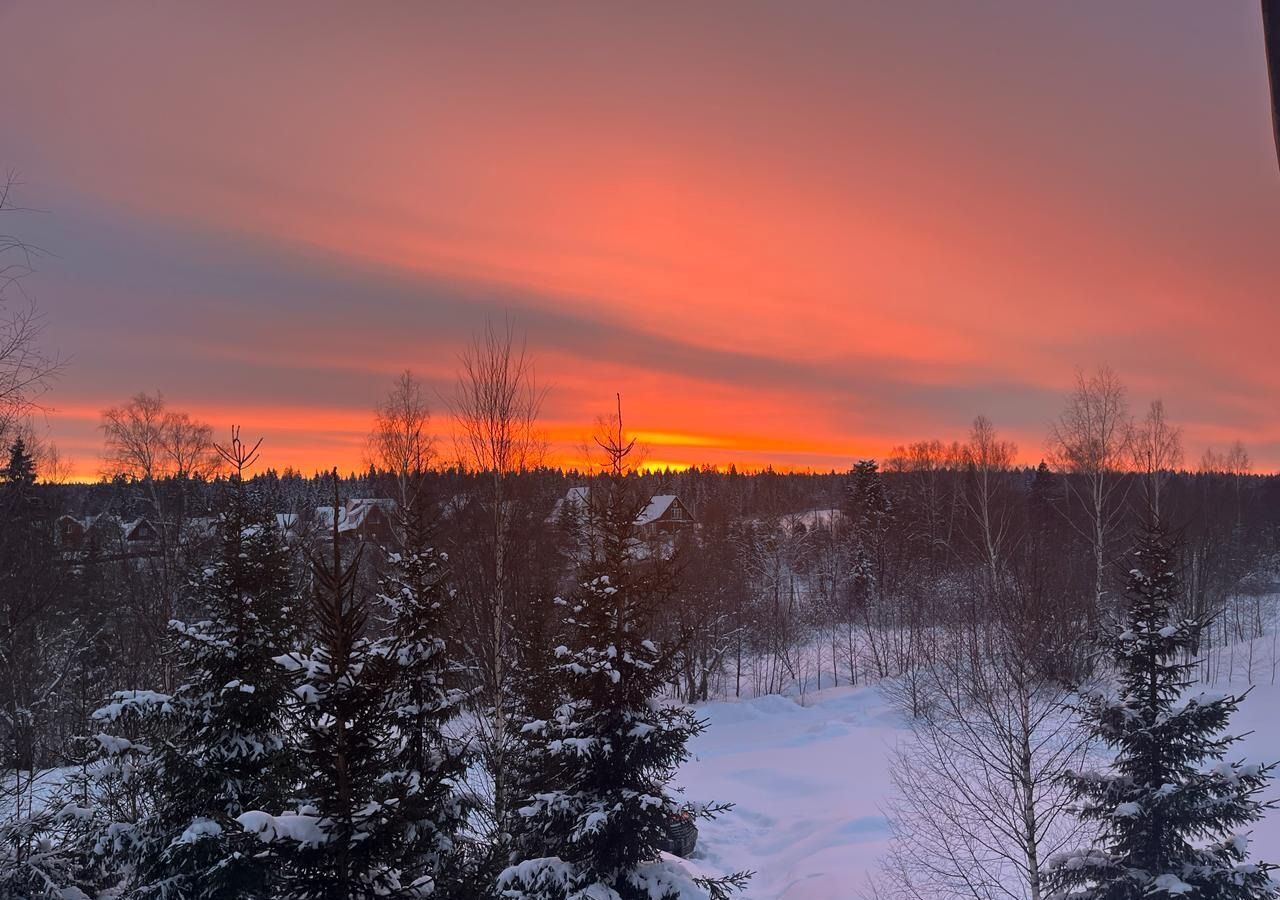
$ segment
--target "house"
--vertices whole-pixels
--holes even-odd
[[[157,545],[160,539],[160,533],[157,527],[144,517],[140,517],[123,525],[123,537],[130,550]]]
[[[64,514],[57,521],[57,530],[60,546],[67,551],[79,550],[83,546],[85,537],[88,527],[86,519]]]
[[[63,552],[75,552],[86,548],[91,540],[96,540],[100,547],[117,548],[124,535],[124,526],[117,516],[107,513],[81,517],[63,515],[57,521],[57,531],[60,544]]]
[[[397,538],[395,528],[397,505],[391,498],[352,498],[336,509],[337,530],[341,541],[360,541],[386,546],[392,544]],[[314,533],[317,540],[323,540],[332,535],[335,522],[335,508],[331,506],[321,506],[316,508],[313,518]]]
[[[340,532],[345,529],[354,533],[356,537],[362,541],[388,546],[396,540],[394,525],[398,506],[394,500],[387,498],[354,498],[347,501],[345,522],[340,523]]]
[[[296,513],[276,513],[275,516],[277,528],[282,536],[287,540],[293,539],[297,536],[301,522],[301,517]]]
[[[643,534],[667,534],[693,525],[696,521],[684,503],[675,495],[655,495],[636,519],[637,530]]]
[[[556,500],[551,512],[545,521],[550,524],[560,523],[570,519],[576,519],[585,513],[590,499],[590,488],[585,486],[571,487],[564,497]]]
[[[669,533],[695,524],[696,520],[685,504],[675,495],[654,495],[636,517],[637,534],[644,536]],[[570,489],[563,498],[557,500],[546,521],[550,524],[583,523],[591,503],[590,487],[578,486]]]

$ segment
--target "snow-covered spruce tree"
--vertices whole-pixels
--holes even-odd
[[[448,894],[455,835],[467,811],[455,783],[465,763],[440,730],[455,713],[458,698],[448,685],[449,665],[439,630],[446,594],[438,557],[424,549],[398,555],[382,585],[382,600],[388,612],[384,637],[374,641],[367,628],[375,607],[359,585],[361,549],[346,561],[335,515],[329,551],[313,556],[315,645],[311,651],[281,657],[279,663],[296,674],[295,691],[304,703],[302,744],[307,766],[297,811],[280,815],[263,808],[242,815],[239,823],[285,858],[285,875],[277,896],[299,900],[352,900],[356,898],[444,896]]]
[[[690,811],[669,794],[668,783],[688,753],[686,744],[705,727],[686,707],[664,704],[659,697],[676,674],[677,656],[671,648],[661,649],[650,637],[673,588],[670,570],[658,554],[646,555],[635,537],[635,522],[645,503],[628,471],[634,441],[626,439],[620,413],[596,439],[608,457],[608,473],[593,484],[599,517],[598,548],[584,568],[582,588],[566,608],[565,643],[555,649],[558,693],[564,700],[548,719],[528,721],[522,728],[530,739],[523,748],[534,757],[527,763],[542,770],[545,788],[525,801],[516,846],[527,852],[538,846],[537,855],[518,859],[499,876],[499,893],[510,900],[658,900],[718,896],[746,881],[745,873],[716,882],[696,881],[679,868],[660,861],[660,846],[674,818]],[[723,810],[723,806],[700,810],[707,817]]]
[[[406,517],[402,550],[391,555],[389,570],[380,581],[378,594],[386,635],[373,646],[370,675],[376,678],[385,694],[379,699],[386,709],[385,725],[391,727],[391,744],[386,761],[389,768],[381,777],[386,796],[386,828],[401,831],[401,879],[417,885],[418,893],[452,897],[460,894],[468,877],[467,861],[455,841],[471,808],[460,787],[467,765],[467,756],[447,728],[459,713],[464,694],[456,685],[458,673],[443,636],[444,624],[452,593],[446,582],[446,556],[433,548],[422,516]]]
[[[37,487],[35,462],[23,439],[19,436],[9,448],[7,465],[0,466],[0,897],[55,897],[68,875],[70,859],[54,839],[62,824],[46,797],[50,784],[39,770],[52,764],[50,746],[56,746],[55,720],[64,713],[65,673],[74,652],[71,634],[74,623],[66,610],[61,581],[66,567],[55,566],[56,552],[50,512]]]
[[[1175,571],[1177,546],[1159,523],[1144,528],[1136,547],[1137,567],[1130,572],[1126,621],[1107,641],[1117,672],[1116,691],[1087,696],[1080,710],[1086,725],[1115,753],[1114,763],[1103,772],[1068,773],[1068,781],[1081,802],[1081,817],[1099,826],[1099,836],[1091,848],[1061,855],[1050,862],[1049,880],[1055,897],[1118,900],[1183,895],[1224,900],[1254,900],[1277,897],[1277,888],[1268,875],[1271,866],[1247,861],[1247,829],[1269,805],[1258,799],[1274,766],[1227,760],[1227,754],[1238,739],[1223,733],[1243,697],[1189,693],[1193,663],[1185,662],[1199,622],[1170,619],[1181,586]]]
[[[366,634],[370,610],[369,596],[359,588],[360,551],[350,561],[344,560],[339,531],[338,477],[335,470],[332,530],[328,551],[318,550],[312,557],[314,645],[310,650],[281,656],[277,662],[296,677],[295,692],[302,701],[300,741],[306,764],[299,801],[293,813],[273,814],[284,806],[263,806],[242,815],[239,823],[271,846],[286,862],[279,895],[288,898],[322,898],[336,900],[393,895],[402,889],[397,861],[399,853],[385,828],[380,778],[386,773],[390,736],[383,719],[385,711],[371,671],[375,664],[372,644]]]
[[[542,597],[534,598],[523,606],[520,624],[511,638],[515,664],[514,685],[514,715],[511,724],[511,743],[515,748],[507,778],[515,797],[530,798],[555,788],[559,774],[555,767],[547,766],[543,753],[544,735],[539,731],[524,729],[525,723],[549,721],[565,701],[565,683],[558,670],[561,659],[555,654],[564,637],[562,610],[567,602],[560,597]],[[520,859],[540,856],[544,845],[536,824],[523,817],[516,817],[510,837],[510,845],[493,848],[504,857],[492,871],[497,872],[505,868],[508,854]]]
[[[170,622],[174,642],[171,657],[180,683],[171,697],[155,696],[157,709],[141,711],[142,738],[149,749],[147,779],[148,808],[132,826],[126,854],[128,896],[168,898],[259,898],[271,896],[274,866],[256,840],[237,826],[234,820],[247,810],[281,807],[293,793],[298,775],[296,754],[288,741],[293,682],[274,660],[291,650],[296,630],[295,589],[287,548],[272,513],[252,496],[241,475],[256,455],[256,448],[244,448],[235,434],[227,455],[237,467],[229,482],[228,500],[219,524],[219,553],[193,580],[187,605],[207,616],[198,622]]]

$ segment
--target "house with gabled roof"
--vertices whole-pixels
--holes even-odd
[[[361,541],[389,547],[396,539],[396,521],[398,506],[395,500],[388,498],[352,498],[336,509],[337,529],[340,540]],[[333,533],[336,508],[332,506],[320,506],[315,509],[313,517],[313,529],[317,540],[323,540]]]
[[[651,534],[656,533],[668,533],[692,526],[696,521],[687,506],[675,495],[655,495],[641,513],[637,516],[636,523],[641,533]]]
[[[696,518],[676,494],[653,495],[634,521],[639,535],[665,534],[696,524]],[[546,521],[550,524],[570,522],[580,522],[586,519],[591,501],[590,486],[576,486],[569,489],[565,496],[556,501]]]

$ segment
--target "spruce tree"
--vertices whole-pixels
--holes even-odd
[[[374,639],[369,625],[376,609],[359,581],[363,547],[345,559],[336,515],[328,549],[313,556],[315,639],[313,649],[278,660],[297,677],[295,691],[304,704],[302,745],[307,767],[295,812],[279,815],[260,809],[241,817],[241,825],[269,843],[284,860],[286,873],[279,896],[301,900],[354,900],[358,898],[447,896],[454,876],[455,836],[468,810],[457,787],[466,761],[442,731],[456,713],[459,697],[449,684],[451,669],[439,627],[448,598],[439,556],[411,540],[403,553],[392,557],[390,571],[381,583],[384,637]],[[338,508],[336,471],[334,509]]]
[[[402,551],[391,554],[389,570],[380,581],[378,595],[385,634],[371,650],[377,664],[370,672],[384,692],[379,701],[386,709],[384,724],[391,729],[386,772],[381,776],[387,809],[385,829],[400,832],[401,882],[413,885],[418,893],[455,897],[466,878],[466,867],[455,838],[471,808],[461,789],[468,758],[448,729],[459,713],[464,696],[456,684],[458,673],[443,636],[445,619],[453,595],[446,582],[447,557],[432,547],[421,519],[407,518]]]
[[[843,510],[859,537],[869,542],[888,528],[892,518],[892,505],[885,488],[876,460],[865,459],[857,462],[851,471],[845,487]]]
[[[57,896],[71,864],[56,839],[60,826],[56,807],[46,805],[40,769],[52,763],[47,748],[58,716],[65,715],[63,678],[68,660],[75,652],[61,581],[66,570],[56,564],[56,552],[48,507],[36,485],[36,464],[23,439],[19,436],[10,447],[7,464],[0,468],[0,774],[0,896],[27,897]]]
[[[854,551],[856,568],[860,575],[864,599],[883,586],[885,571],[885,539],[893,520],[893,505],[884,484],[876,462],[870,459],[857,461],[844,488],[843,511],[850,524],[849,535]]]
[[[378,693],[370,673],[375,663],[367,628],[370,612],[369,596],[359,586],[361,552],[344,561],[338,526],[338,478],[335,470],[332,532],[328,549],[312,556],[314,645],[309,652],[283,657],[279,662],[297,676],[295,691],[304,703],[302,741],[307,767],[297,812],[273,817],[263,808],[241,818],[243,827],[255,831],[288,860],[284,897],[338,900],[389,895],[402,890],[394,850],[378,832],[385,813],[377,799],[388,743]]]
[[[635,444],[624,437],[620,412],[607,435],[596,438],[608,457],[608,473],[593,488],[607,494],[599,500],[599,546],[584,567],[581,589],[566,607],[564,643],[555,648],[558,695],[565,699],[547,718],[524,722],[529,767],[542,770],[543,789],[524,800],[519,848],[538,854],[518,859],[499,876],[499,891],[510,900],[563,900],[590,897],[594,900],[664,900],[718,895],[745,876],[700,885],[680,869],[659,863],[660,847],[674,818],[691,812],[667,788],[679,764],[688,757],[687,742],[705,727],[688,708],[661,702],[664,687],[676,676],[676,648],[659,646],[651,637],[674,586],[669,565],[635,539],[635,521],[646,503],[627,467]],[[725,807],[711,807],[700,811],[709,817]]]
[[[199,622],[170,622],[173,637],[172,660],[181,683],[172,694],[129,698],[140,716],[141,734],[147,748],[148,809],[132,827],[128,853],[130,897],[261,898],[271,896],[274,866],[259,843],[235,824],[238,816],[249,810],[282,806],[294,790],[299,769],[289,740],[292,681],[274,660],[292,649],[295,631],[295,589],[286,545],[272,513],[252,496],[243,479],[243,469],[252,462],[257,450],[243,447],[235,435],[236,471],[230,479],[228,501],[219,523],[219,552],[193,579],[187,605],[206,614]]]
[[[1099,836],[1091,848],[1060,856],[1050,863],[1050,880],[1058,897],[1118,900],[1184,895],[1222,900],[1253,900],[1278,896],[1267,865],[1247,861],[1247,829],[1270,805],[1258,799],[1274,766],[1227,759],[1238,738],[1223,733],[1243,697],[1190,692],[1194,662],[1188,661],[1199,622],[1171,619],[1181,585],[1175,572],[1176,544],[1158,523],[1145,527],[1135,552],[1137,564],[1129,576],[1126,621],[1106,642],[1117,672],[1116,690],[1087,696],[1080,711],[1087,725],[1116,756],[1105,771],[1067,774],[1081,805],[1081,817],[1098,825]]]

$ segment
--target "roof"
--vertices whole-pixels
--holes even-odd
[[[566,511],[573,513],[586,508],[590,494],[590,488],[585,486],[576,486],[569,489],[564,498],[557,499],[546,521],[550,523],[557,522]]]
[[[314,511],[314,519],[317,526],[323,529],[332,529],[334,525],[334,506],[317,506]],[[346,512],[345,508],[339,507],[337,510],[337,522],[339,530],[344,530],[343,526],[346,518]]]
[[[380,508],[389,515],[396,509],[395,501],[388,498],[352,498],[337,510],[338,519],[337,524],[339,533],[358,530],[372,511]],[[332,530],[334,523],[334,506],[320,506],[315,509],[314,518],[318,527]]]
[[[125,524],[124,530],[127,541],[136,539],[140,531],[144,528],[154,531],[155,529],[148,519],[141,517]]]
[[[582,486],[570,488],[564,498],[557,500],[547,521],[554,522],[567,510],[573,512],[587,507],[590,497],[590,488]],[[647,525],[660,520],[674,504],[679,503],[677,495],[654,495],[649,501],[646,506],[636,517],[635,525],[640,526]]]
[[[366,519],[373,510],[380,509],[390,516],[396,510],[396,504],[394,500],[387,498],[353,498],[347,502],[345,510],[345,520],[340,520],[339,531],[357,529],[363,525]]]
[[[646,507],[636,518],[636,525],[644,525],[659,521],[677,499],[676,495],[654,495]]]

